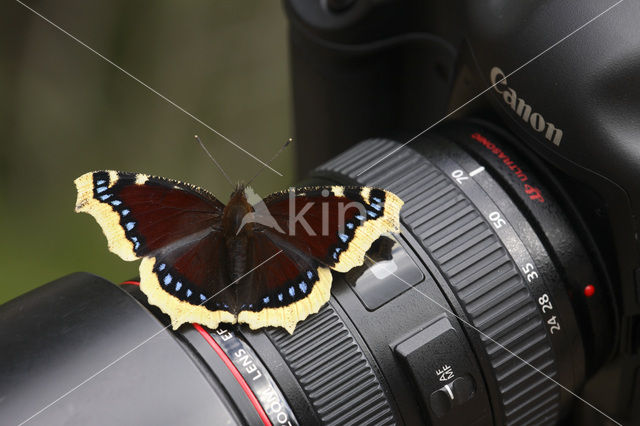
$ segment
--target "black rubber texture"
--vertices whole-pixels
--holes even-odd
[[[395,425],[394,416],[378,379],[357,343],[333,308],[328,303],[318,313],[299,323],[293,335],[281,329],[270,329],[266,332],[298,380],[323,425]]]
[[[558,386],[499,346],[496,341],[551,378],[557,375],[554,356],[540,313],[524,280],[506,249],[489,224],[461,190],[442,172],[421,155],[407,147],[400,149],[359,176],[357,174],[374,162],[386,156],[401,145],[389,140],[375,139],[364,141],[317,169],[321,172],[338,173],[360,184],[391,190],[405,202],[401,215],[402,222],[420,241],[442,272],[465,312],[469,323],[476,328],[492,369],[503,411],[495,414],[503,424],[513,425],[530,424],[555,424],[558,418],[560,397]]]

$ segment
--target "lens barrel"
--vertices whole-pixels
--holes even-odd
[[[538,163],[534,153],[516,151],[513,136],[484,121],[451,122],[403,147],[390,139],[373,139],[362,142],[315,170],[305,184],[367,185],[391,190],[404,200],[400,234],[383,236],[371,249],[364,265],[344,274],[335,273],[331,300],[316,314],[301,322],[292,335],[278,328],[255,331],[235,326],[209,330],[187,324],[174,333],[167,329],[169,318],[151,305],[135,285],[114,286],[99,277],[76,273],[22,296],[0,307],[0,340],[11,346],[0,355],[6,410],[0,410],[4,424],[25,420],[44,405],[47,415],[35,417],[33,424],[74,423],[111,424],[124,416],[138,424],[159,424],[179,415],[181,424],[201,424],[206,419],[242,424],[390,425],[394,424],[481,425],[557,424],[575,400],[571,394],[609,358],[617,334],[611,287],[590,234],[551,172]],[[45,405],[61,395],[60,403]]]
[[[458,323],[471,348],[469,355],[482,373],[479,381],[473,371],[447,364],[456,373],[444,384],[453,384],[458,377],[472,379],[476,394],[459,403],[453,390],[425,386],[425,378],[411,366],[405,337],[390,339],[385,344],[405,366],[420,396],[422,408],[427,411],[435,424],[457,424],[478,421],[487,413],[488,406],[473,413],[472,402],[487,392],[492,420],[486,424],[555,423],[573,399],[565,389],[577,390],[585,377],[605,360],[613,346],[614,328],[610,286],[605,276],[596,272],[592,253],[585,246],[591,242],[576,218],[568,219],[564,211],[569,200],[557,201],[558,187],[547,188],[547,182],[554,184],[549,172],[540,179],[527,155],[527,161],[507,143],[511,136],[485,123],[468,122],[449,125],[400,149],[398,144],[389,140],[368,140],[354,147],[318,169],[315,175],[336,183],[353,183],[386,188],[398,194],[406,203],[402,211],[403,236],[418,256],[437,285],[424,292],[416,288],[413,304],[434,305],[435,292],[441,292],[448,300],[438,308],[447,313],[447,323]],[[421,320],[396,333],[406,336],[434,327],[432,322]],[[354,306],[344,306],[359,331],[365,330],[375,311],[365,319],[352,314]],[[411,309],[406,303],[394,316],[410,315]],[[430,351],[446,351],[446,344],[431,345]],[[364,331],[363,339],[372,348],[373,336]],[[589,297],[583,293],[586,285],[598,289]],[[444,409],[438,403],[447,392],[450,398]]]

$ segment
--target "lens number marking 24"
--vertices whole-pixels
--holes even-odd
[[[544,293],[542,296],[538,298],[538,302],[540,305],[543,313],[553,312],[553,307],[549,298],[548,294]],[[560,331],[561,328],[559,323],[557,320],[555,315],[551,315],[546,321],[550,328],[549,329],[551,334],[554,334],[555,331]]]
[[[549,328],[550,333],[553,334],[561,329],[560,325],[555,315],[553,315],[553,306],[550,299],[549,295],[545,293],[538,298],[538,303],[540,306],[543,314],[550,314],[552,315],[545,320]],[[521,268],[528,282],[530,283],[537,279],[539,276],[532,263],[527,263]]]

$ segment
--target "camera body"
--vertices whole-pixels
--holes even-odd
[[[587,249],[597,260],[601,283],[597,291],[609,293],[611,323],[602,332],[614,337],[607,354],[578,390],[589,402],[622,419],[639,421],[639,368],[640,260],[637,234],[640,199],[640,122],[638,118],[640,87],[637,81],[640,38],[635,23],[640,15],[640,5],[626,2],[607,10],[608,6],[595,1],[581,2],[580,7],[563,2],[407,1],[330,1],[308,2],[292,0],[285,2],[290,22],[290,38],[296,136],[302,147],[298,152],[299,170],[309,170],[341,152],[356,141],[373,137],[387,137],[403,143],[444,120],[481,118],[509,130],[516,140],[513,147],[541,172],[578,229],[581,239],[588,240]],[[574,418],[587,422],[593,409],[576,402],[571,410]]]

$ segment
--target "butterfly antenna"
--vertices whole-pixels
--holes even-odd
[[[246,186],[249,186],[264,170],[268,164],[269,164],[277,158],[282,152],[293,140],[292,138],[289,138],[281,147],[270,160],[265,163],[257,172],[247,183]]]
[[[201,147],[218,168],[229,183],[232,187],[236,187],[235,186],[227,174],[221,166],[206,148],[201,140],[198,135],[195,135],[195,140],[199,143]]]

